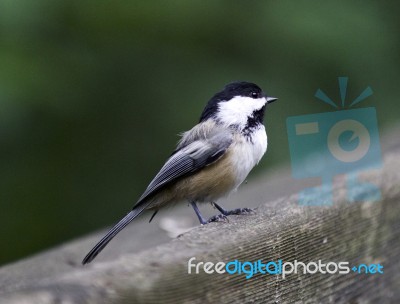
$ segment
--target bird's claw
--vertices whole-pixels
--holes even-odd
[[[209,219],[208,219],[207,223],[216,222],[229,222],[229,220],[226,215],[222,214],[218,214],[218,215],[213,216]]]
[[[248,208],[236,208],[238,209],[229,210],[231,211],[226,211],[226,214],[224,215],[244,215],[253,214],[256,212],[252,209]]]

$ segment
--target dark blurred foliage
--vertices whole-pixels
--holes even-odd
[[[349,76],[348,99],[354,99],[366,86],[372,86],[374,94],[358,106],[376,106],[381,131],[399,119],[397,102],[399,89],[400,37],[399,2],[393,1],[170,1],[101,1],[5,0],[0,3],[0,199],[1,245],[0,264],[14,260],[112,223],[130,208],[175,146],[179,132],[190,128],[196,123],[206,101],[229,81],[246,80],[255,82],[280,100],[267,109],[266,122],[269,138],[269,149],[266,157],[256,171],[256,175],[289,160],[285,121],[288,116],[330,111],[335,110],[313,96],[319,87],[335,100],[339,100],[337,76]]]

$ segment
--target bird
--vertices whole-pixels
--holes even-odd
[[[237,81],[228,84],[208,101],[200,117],[199,123],[189,130],[181,134],[181,138],[173,152],[148,186],[131,210],[114,226],[105,235],[89,252],[82,261],[84,265],[90,263],[121,230],[146,210],[154,210],[150,222],[162,207],[180,202],[187,202],[192,206],[199,220],[201,225],[225,220],[227,216],[235,214],[248,214],[252,210],[248,208],[240,208],[228,211],[215,202],[219,199],[226,196],[237,189],[246,178],[255,165],[257,165],[267,150],[267,135],[263,121],[267,106],[278,98],[268,96],[259,86],[254,83],[243,81]],[[220,213],[207,220],[202,215],[196,203],[208,203],[212,204]]]

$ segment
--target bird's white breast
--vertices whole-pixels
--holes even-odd
[[[262,157],[265,153],[267,149],[267,136],[264,125],[261,125],[251,134],[251,138],[247,138],[241,134],[236,135],[235,143],[232,147],[232,167],[236,174],[236,185],[235,189],[245,180],[247,176],[254,166],[258,164]]]

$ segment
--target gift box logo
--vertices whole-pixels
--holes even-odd
[[[377,121],[376,116],[376,111],[373,107],[344,110],[348,77],[339,77],[339,84],[341,100],[341,109],[338,111],[290,117],[286,121],[290,152],[293,177],[297,179],[320,177],[322,181],[322,186],[306,189],[299,194],[299,204],[306,205],[330,205],[333,201],[332,184],[334,176],[340,174],[346,174],[347,184],[347,197],[350,202],[359,201],[375,201],[380,199],[380,190],[374,185],[360,180],[358,174],[362,171],[369,169],[381,167],[381,154]],[[315,96],[324,102],[339,109],[338,105],[331,100],[322,90],[318,89]],[[368,87],[348,106],[351,107],[368,97],[374,92]]]

